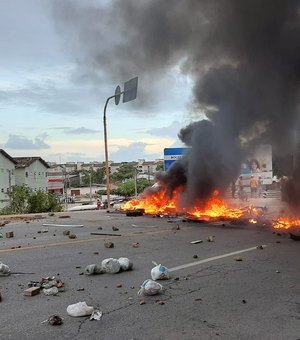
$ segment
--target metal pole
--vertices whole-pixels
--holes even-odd
[[[110,209],[110,182],[109,165],[108,154],[107,135],[106,116],[106,110],[109,100],[115,97],[115,95],[107,98],[104,108],[103,122],[104,126],[104,137],[105,155],[106,173],[106,178],[107,196],[107,208]]]
[[[90,205],[92,201],[92,169],[90,169],[90,174],[89,178],[90,176],[89,180],[90,178],[90,184],[89,182],[90,186]]]
[[[135,168],[135,198],[137,198],[137,168]]]

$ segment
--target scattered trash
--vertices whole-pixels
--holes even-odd
[[[152,261],[152,262],[155,266],[156,267],[152,268],[151,273],[152,280],[160,280],[169,279],[169,275],[168,268],[164,266],[160,265],[162,264],[157,264],[156,262]]]
[[[241,257],[237,256],[233,258],[235,259],[233,260],[238,261],[243,261],[243,259]]]
[[[85,269],[85,273],[86,275],[101,274],[105,272],[105,271],[102,267],[101,265],[91,264],[92,265],[88,265]]]
[[[76,239],[77,238],[76,234],[72,233],[69,233],[68,237],[71,239]]]
[[[68,215],[63,215],[59,216],[59,218],[70,218],[70,216]]]
[[[129,259],[124,257],[120,257],[118,260],[119,264],[120,264],[121,270],[126,271],[131,270],[133,267],[133,263]]]
[[[78,288],[77,291],[84,291],[86,289],[84,288]]]
[[[7,265],[1,262],[0,263],[0,276],[7,276],[11,274],[10,269]]]
[[[138,291],[138,295],[155,295],[161,293],[163,290],[163,286],[160,284],[150,279],[146,279],[141,286],[140,290]]]
[[[193,258],[196,258],[194,259],[198,258],[198,255],[193,255]]]
[[[58,315],[52,315],[47,319],[49,320],[47,320],[49,324],[54,326],[58,325],[62,325],[63,323],[63,318],[62,318]]]
[[[1,227],[0,232],[0,238],[3,238],[3,231]]]
[[[276,270],[276,273],[280,273],[280,271],[278,270]]]
[[[78,303],[70,305],[67,308],[67,314],[70,316],[76,317],[85,316],[91,315],[94,311],[94,308],[91,306],[89,306],[85,303],[87,302],[78,302]]]
[[[95,309],[90,317],[90,320],[95,320],[99,321],[102,317],[103,314],[102,311],[96,310]]]
[[[245,305],[246,304],[246,300],[243,299],[242,301]]]
[[[259,249],[263,249],[265,248],[261,245],[260,245],[255,248]]]
[[[196,244],[204,242],[201,240],[197,240],[189,242],[192,244]]]
[[[63,233],[64,236],[68,236],[70,233],[70,231],[68,230],[64,230]]]
[[[131,224],[132,227],[137,228],[158,228],[158,226],[140,226],[133,224]]]
[[[14,236],[14,232],[10,231],[11,232],[6,232],[6,238],[13,238]]]
[[[106,273],[114,274],[119,272],[121,268],[120,264],[118,260],[113,258],[107,258],[109,259],[104,259],[101,264],[102,268],[104,269]]]
[[[215,236],[208,236],[207,241],[210,242],[214,242],[214,240]]]
[[[177,226],[172,228],[172,230],[180,230],[180,228],[178,224]]]
[[[140,299],[139,304],[142,305],[146,304],[145,300],[141,300]]]
[[[113,231],[118,231],[120,229],[114,226],[112,228]]]
[[[50,231],[46,228],[42,228],[44,229],[41,229],[41,233],[47,233]]]
[[[82,225],[78,225],[72,224],[74,225],[57,224],[48,224],[44,223],[43,225],[42,223],[42,226],[53,227],[63,227],[67,228],[70,227],[77,228],[81,228],[85,226],[81,224]],[[60,218],[62,218],[61,216]]]
[[[2,296],[0,291],[0,303],[2,300]]]
[[[55,286],[52,287],[47,289],[45,288],[43,289],[43,293],[47,296],[54,296],[58,294],[59,292],[58,288]]]
[[[140,246],[139,242],[135,242],[137,243],[133,243],[132,246],[132,247],[136,248]]]
[[[36,295],[40,293],[40,287],[33,287],[29,288],[25,290],[24,289],[23,295],[26,296],[32,296]]]
[[[115,287],[120,288],[122,288],[123,285],[121,284],[119,284]]]

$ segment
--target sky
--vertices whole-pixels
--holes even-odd
[[[153,160],[163,157],[163,148],[184,146],[177,136],[180,129],[191,122],[189,100],[191,95],[192,81],[180,71],[180,66],[175,64],[165,72],[159,75],[157,85],[141,68],[127,74],[117,75],[111,71],[115,66],[113,59],[108,67],[109,60],[94,69],[90,65],[86,65],[83,51],[86,47],[77,38],[76,21],[67,27],[57,13],[60,9],[56,0],[10,0],[1,3],[0,20],[0,44],[1,48],[0,61],[0,147],[13,157],[27,156],[31,157],[35,156],[42,157],[45,161],[58,163],[104,161],[103,111],[105,102],[108,97],[114,95],[116,86],[120,85],[122,89],[125,81],[137,76],[139,80],[137,99],[128,103],[121,103],[117,107],[112,99],[107,106],[107,124],[109,159],[115,162],[134,161],[138,159]],[[109,22],[100,28],[104,32],[93,37],[96,49],[115,44],[118,37],[112,30]],[[102,6],[109,8],[111,1],[99,1]],[[86,0],[85,4],[95,4],[97,1]],[[62,11],[68,12],[67,1]]]

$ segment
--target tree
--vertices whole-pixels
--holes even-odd
[[[121,196],[129,197],[134,196],[135,192],[135,180],[130,180],[126,182],[121,184],[118,189],[115,189],[114,193]],[[138,179],[137,182],[137,192],[138,194],[143,192],[145,188],[149,187],[149,186],[153,185],[153,181],[150,182],[146,179]]]
[[[92,184],[95,183],[99,184],[103,183],[105,174],[105,169],[103,168],[99,168],[101,169],[97,169],[96,171],[92,169],[90,170],[83,170],[81,171],[82,175],[82,177],[81,181],[84,186],[90,186],[90,181]]]
[[[156,171],[163,171],[164,170],[164,166],[163,163],[161,163],[156,166]]]
[[[2,210],[2,213],[9,214],[39,213],[53,211],[57,212],[62,210],[62,206],[57,200],[56,196],[49,192],[45,192],[40,190],[36,191],[33,191],[25,185],[19,186],[17,185],[12,187],[8,195],[10,199],[10,203],[8,207]]]
[[[115,173],[111,175],[111,179],[114,181],[124,182],[126,180],[133,179],[135,176],[136,168],[133,164],[127,163],[125,163],[120,166],[120,167]]]

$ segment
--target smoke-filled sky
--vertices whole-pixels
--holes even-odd
[[[110,159],[117,160],[161,157],[163,148],[181,144],[176,135],[182,127],[181,140],[193,148],[187,171],[192,179],[201,163],[201,175],[190,187],[198,187],[209,181],[209,186],[222,185],[213,175],[223,169],[221,178],[231,179],[244,151],[254,144],[262,142],[271,143],[277,152],[286,152],[291,149],[299,114],[300,35],[299,22],[300,15],[299,0],[231,0],[227,1],[211,0],[139,0],[84,0],[48,1],[47,6],[32,0],[25,4],[20,1],[10,1],[1,13],[1,43],[7,53],[0,57],[6,67],[0,85],[0,107],[2,112],[11,114],[0,125],[2,147],[14,156],[21,152],[21,146],[40,146],[33,152],[54,158],[61,154],[61,158],[103,158],[102,113],[105,99],[114,93],[115,86],[135,76],[139,76],[138,100],[117,107],[112,103],[109,108]],[[16,13],[14,3],[24,8]],[[211,122],[201,122],[205,115]]]

